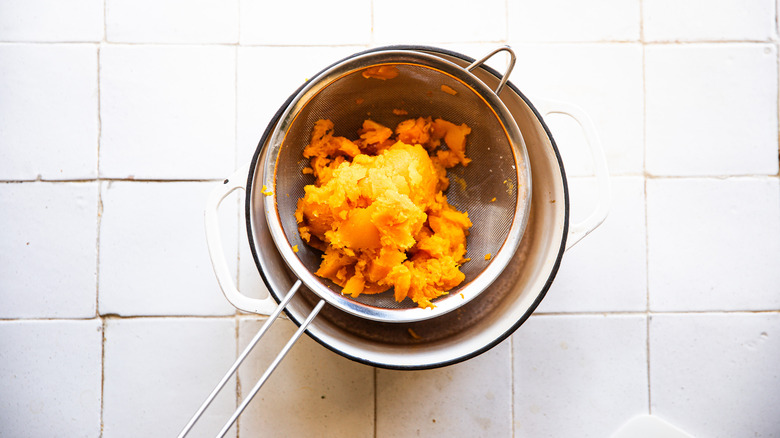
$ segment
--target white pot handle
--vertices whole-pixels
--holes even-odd
[[[567,115],[576,120],[582,129],[593,160],[597,184],[598,196],[597,204],[593,212],[585,219],[580,222],[570,226],[565,250],[568,250],[603,223],[608,213],[611,202],[611,191],[608,170],[604,151],[593,121],[583,109],[571,103],[543,99],[534,100],[534,104],[543,116],[556,113]]]
[[[241,293],[233,282],[231,271],[225,258],[219,226],[217,211],[222,201],[230,194],[236,190],[243,189],[246,182],[250,163],[247,163],[213,189],[209,195],[205,211],[205,222],[206,240],[212,265],[219,285],[226,299],[234,306],[242,311],[259,314],[270,315],[276,307],[276,302],[269,296],[264,299],[251,298]]]

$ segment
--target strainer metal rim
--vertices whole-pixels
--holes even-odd
[[[363,318],[385,322],[413,322],[432,318],[456,309],[486,290],[501,273],[518,247],[527,223],[531,192],[531,175],[526,147],[521,133],[509,111],[495,93],[469,71],[447,60],[424,53],[398,50],[383,50],[358,55],[344,60],[328,68],[309,81],[288,104],[271,134],[262,167],[261,181],[273,190],[273,202],[264,202],[265,215],[273,241],[285,262],[293,272],[310,290],[330,304],[344,311]],[[518,183],[517,202],[509,231],[506,238],[485,269],[459,291],[461,299],[438,299],[434,301],[435,308],[414,308],[392,309],[372,306],[358,302],[331,289],[310,271],[298,258],[284,232],[276,202],[276,162],[288,128],[298,114],[311,98],[342,76],[377,64],[400,63],[409,61],[416,65],[435,69],[453,77],[465,84],[481,97],[492,110],[503,127],[510,142]]]

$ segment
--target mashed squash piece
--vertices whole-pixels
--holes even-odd
[[[367,68],[362,72],[362,76],[366,78],[371,78],[383,80],[392,79],[398,76],[400,72],[395,66],[389,65],[383,65]]]
[[[310,143],[302,154],[310,160],[310,167],[303,170],[317,177],[316,184],[305,186],[305,196],[298,200],[296,214],[300,235],[310,245],[325,252],[317,274],[343,287],[342,293],[356,297],[362,294],[382,293],[394,287],[394,297],[399,302],[409,298],[420,307],[433,307],[432,300],[461,283],[466,277],[460,270],[466,251],[466,237],[472,224],[467,213],[458,211],[448,203],[443,192],[449,185],[445,170],[458,164],[467,165],[470,160],[465,155],[465,144],[470,128],[464,124],[458,125],[440,119],[418,118],[404,121],[393,130],[371,120],[365,120],[355,141],[333,135],[333,123],[327,119],[315,122]],[[443,141],[447,150],[437,149]]]

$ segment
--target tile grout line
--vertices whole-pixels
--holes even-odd
[[[514,369],[515,371],[514,363],[515,359],[514,354],[514,348],[513,335],[510,335],[508,338],[510,353],[510,395],[510,425],[511,437],[515,438],[515,409],[514,411],[515,403],[515,376]]]
[[[235,403],[234,410],[240,406],[241,400],[241,390],[239,375],[239,370],[237,369],[235,373]],[[240,329],[240,322],[237,316],[233,317],[235,324],[235,350],[236,358],[233,360],[237,359],[240,353],[240,339],[239,335]],[[240,415],[235,424],[236,438],[240,438],[239,436],[240,434],[241,416]]]
[[[101,349],[101,379],[100,398],[101,396],[99,417],[100,425],[100,438],[104,433],[104,409],[105,397],[104,393],[105,381],[105,358],[107,327],[107,322],[100,314],[99,295],[100,297],[100,244],[103,208],[101,171],[100,159],[102,132],[101,81],[101,62],[102,49],[107,39],[107,0],[103,0],[103,34],[101,40],[97,48],[97,108],[98,124],[96,176],[98,195],[98,202],[96,240],[96,289],[95,308],[96,314],[100,321],[102,326]]]
[[[373,371],[373,386],[374,392],[373,396],[374,400],[374,404],[373,408],[374,408],[373,428],[373,432],[374,438],[378,438],[378,385],[377,380],[378,368],[374,366]]]
[[[741,179],[768,179],[777,178],[780,174],[744,174],[722,175],[656,175],[648,173],[644,176],[649,180],[659,180],[668,179],[666,180],[678,179],[682,180],[687,179],[697,179],[718,180]]]
[[[591,45],[614,44],[675,45],[718,44],[774,44],[778,42],[772,39],[760,40],[745,39],[741,40],[670,40],[644,41],[627,39],[623,40],[618,39],[612,40],[548,41],[518,40],[517,45]],[[290,48],[319,48],[342,47],[364,47],[367,45],[356,43],[332,44],[275,44],[253,43],[244,44],[238,43],[193,42],[189,43],[177,42],[143,42],[121,41],[102,41],[101,43],[111,46],[150,46],[195,47],[230,47],[234,46],[249,47]],[[95,44],[95,41],[21,41],[0,41],[0,45],[60,45],[71,44],[86,45]],[[451,40],[431,41],[426,44],[492,44],[504,42],[506,39],[496,39],[492,40],[464,41]]]
[[[239,158],[238,123],[238,99],[239,93],[238,89],[239,49],[239,45],[236,45],[235,51],[234,74],[234,86],[235,90],[234,95],[234,168],[238,168]],[[234,259],[236,263],[235,275],[236,287],[239,291],[241,286],[240,281],[241,268],[240,257],[240,246],[242,238],[241,225],[241,214],[242,200],[240,194],[236,199],[235,223],[237,232],[236,234]],[[234,314],[238,322],[238,309],[235,309]],[[236,397],[240,403],[240,395],[237,388]],[[239,40],[240,42],[240,8],[239,10]],[[236,340],[238,344],[238,331],[236,334]]]
[[[97,177],[95,178],[67,179],[46,179],[38,178],[34,179],[10,180],[4,180],[0,179],[0,184],[52,183],[79,183],[102,182],[121,182],[144,183],[176,183],[207,182],[211,183],[224,181],[224,178],[201,178],[179,179],[134,178],[124,177]],[[780,173],[774,174],[712,174],[690,175],[656,175],[645,172],[638,173],[615,173],[609,174],[613,177],[644,177],[648,179],[719,179],[717,180],[748,178],[776,178],[780,176]],[[574,174],[566,176],[572,178],[592,178],[594,175],[580,175]]]
[[[777,74],[775,83],[777,88],[776,90],[777,112],[777,123],[776,127],[780,133],[780,12],[777,8],[778,3],[774,1],[775,11],[775,44],[776,54],[775,52],[776,70]],[[778,137],[778,158],[779,166],[777,175],[780,176],[780,134]]]
[[[103,329],[101,345],[101,383],[100,424],[100,435],[102,438],[103,432],[103,421],[104,395],[103,391],[105,379],[105,355],[106,333],[106,320],[100,314],[99,295],[100,297],[100,243],[103,208],[102,191],[102,183],[98,179],[97,190],[97,200],[98,204],[97,208],[96,233],[96,281],[95,310],[96,316],[100,321]]]
[[[739,310],[670,310],[648,311],[592,311],[570,312],[534,312],[533,316],[544,317],[594,317],[651,316],[690,315],[749,315],[780,314],[780,309],[756,310],[741,309]],[[267,318],[263,315],[235,314],[217,315],[133,315],[125,316],[114,314],[103,315],[81,318],[55,317],[34,317],[30,318],[18,317],[0,318],[0,323],[6,323],[18,321],[34,322],[41,321],[57,321],[57,322],[102,320],[109,321],[114,320],[153,319],[199,319],[222,320],[237,319],[241,321],[249,321]],[[284,315],[279,315],[281,319],[290,320]]]
[[[741,315],[754,314],[780,314],[780,309],[758,310],[749,310],[744,309],[740,310],[662,310],[654,311],[650,310],[640,311],[593,311],[571,312],[534,312],[533,315],[548,317],[567,317],[598,316],[602,317],[633,316],[640,316],[647,315],[651,317],[658,315],[728,315],[737,314]]]
[[[101,377],[100,390],[101,398],[100,403],[99,426],[99,436],[102,437],[104,430],[104,398],[105,376],[105,361],[107,321],[99,317],[101,324]]]
[[[646,290],[646,348],[647,374],[647,382],[648,396],[647,400],[648,406],[648,414],[652,415],[651,379],[650,360],[651,351],[650,346],[650,323],[652,316],[650,310],[650,287],[649,246],[648,212],[647,193],[648,181],[645,177],[644,184],[644,199],[645,213],[644,211],[646,247],[645,249],[646,265],[646,280],[645,284]]]
[[[237,1],[237,34],[235,50],[234,71],[234,168],[238,167],[239,154],[238,125],[238,103],[239,93],[238,86],[239,78],[238,74],[239,66],[239,48],[241,44],[241,1]],[[237,202],[239,210],[236,213],[236,222],[237,226],[235,259],[236,261],[236,287],[240,287],[239,281],[240,275],[240,243],[241,237],[240,226],[241,222],[240,217],[240,212],[241,204],[239,195]],[[240,351],[240,320],[238,316],[238,309],[235,309],[233,317],[235,324],[235,336],[236,358],[238,358]],[[235,408],[239,407],[241,402],[241,388],[238,369],[236,370],[235,377]],[[236,438],[240,438],[240,434],[241,418],[239,417],[235,425],[235,434]]]
[[[674,315],[747,315],[780,314],[780,309],[772,309],[752,310],[748,309],[728,310],[710,310],[677,310],[639,311],[591,311],[569,312],[534,312],[533,316],[544,317],[607,317],[654,316],[661,315],[665,316]],[[114,314],[106,314],[104,315],[80,318],[58,317],[16,317],[0,318],[0,323],[5,323],[17,321],[57,321],[61,322],[70,321],[113,320],[154,319],[201,319],[224,320],[237,318],[241,321],[246,320],[257,320],[267,317],[263,315],[235,314],[217,315],[199,315],[185,314],[175,315],[171,314],[163,315],[129,315],[125,316]],[[284,315],[279,315],[281,319],[290,320]]]
[[[776,122],[776,130],[779,135],[780,133],[780,12],[777,7],[778,3],[773,1],[773,6],[775,9],[774,25],[775,25],[774,29],[775,33],[772,41],[776,51],[775,53],[776,73],[775,83],[776,89],[776,111],[777,115]],[[777,154],[778,162],[780,162],[780,135],[777,138]],[[780,177],[780,166],[776,175]]]
[[[13,184],[36,183],[79,183],[102,182],[126,182],[149,183],[169,183],[192,182],[224,182],[224,178],[189,179],[152,179],[111,177],[94,177],[96,178],[78,179],[39,179],[41,178],[25,180],[0,180],[0,184]]]
[[[369,47],[372,48],[374,47],[374,38],[375,40],[374,31],[374,0],[371,0],[369,5],[370,15],[370,22],[369,43]]]
[[[0,323],[19,321],[55,321],[60,322],[75,321],[110,320],[156,319],[231,319],[237,317],[233,314],[223,315],[195,315],[191,314],[185,315],[125,315],[127,316],[109,313],[108,314],[98,315],[87,317],[78,318],[66,317],[16,317],[0,318]]]
[[[642,49],[642,92],[643,96],[642,103],[643,150],[643,174],[644,172],[643,184],[644,218],[645,232],[645,267],[646,271],[645,286],[646,292],[645,315],[645,325],[646,331],[645,335],[647,400],[647,410],[648,414],[652,414],[652,401],[650,376],[651,372],[650,367],[650,322],[651,318],[650,313],[650,290],[649,241],[648,216],[648,201],[647,194],[648,182],[647,159],[648,152],[647,135],[647,72],[646,59],[647,45],[644,28],[644,0],[639,0],[639,31],[640,42]]]
[[[100,259],[100,234],[103,210],[102,189],[102,181],[100,177],[100,147],[102,132],[101,103],[100,80],[100,63],[101,51],[99,46],[97,49],[97,133],[96,171],[97,176],[94,181],[97,186],[97,206],[96,229],[96,279],[95,308],[96,316],[100,317],[99,301]]]
[[[504,24],[505,28],[504,31],[505,43],[507,46],[510,38],[509,35],[510,28],[509,21],[509,0],[505,0],[504,3],[504,11],[505,17]]]

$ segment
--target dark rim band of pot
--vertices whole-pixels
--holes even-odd
[[[397,366],[373,362],[360,357],[349,355],[333,347],[306,330],[307,335],[326,348],[342,356],[360,363],[380,368],[402,370],[415,370],[434,369],[462,362],[477,356],[493,348],[515,332],[530,316],[542,301],[557,275],[565,248],[568,234],[570,210],[568,185],[562,160],[553,136],[541,115],[526,96],[509,80],[506,85],[514,91],[528,106],[540,122],[551,143],[561,173],[564,195],[564,225],[562,239],[553,268],[542,289],[524,315],[504,333],[485,346],[468,354],[446,361],[425,365]],[[250,249],[257,269],[270,294],[277,303],[281,302],[272,291],[271,285],[260,265],[259,258],[254,242],[250,208],[251,204],[253,183],[259,157],[274,126],[293,99],[303,88],[305,83],[292,93],[280,107],[269,122],[261,137],[250,164],[246,187],[245,218]],[[353,54],[336,62],[325,68],[312,77],[316,77],[333,66],[360,55],[381,50],[403,50],[429,52],[450,56],[472,63],[474,59],[460,53],[435,47],[416,45],[393,45],[374,48]],[[483,64],[481,68],[500,80],[503,76],[494,69]],[[298,327],[301,323],[285,307],[284,312]]]

